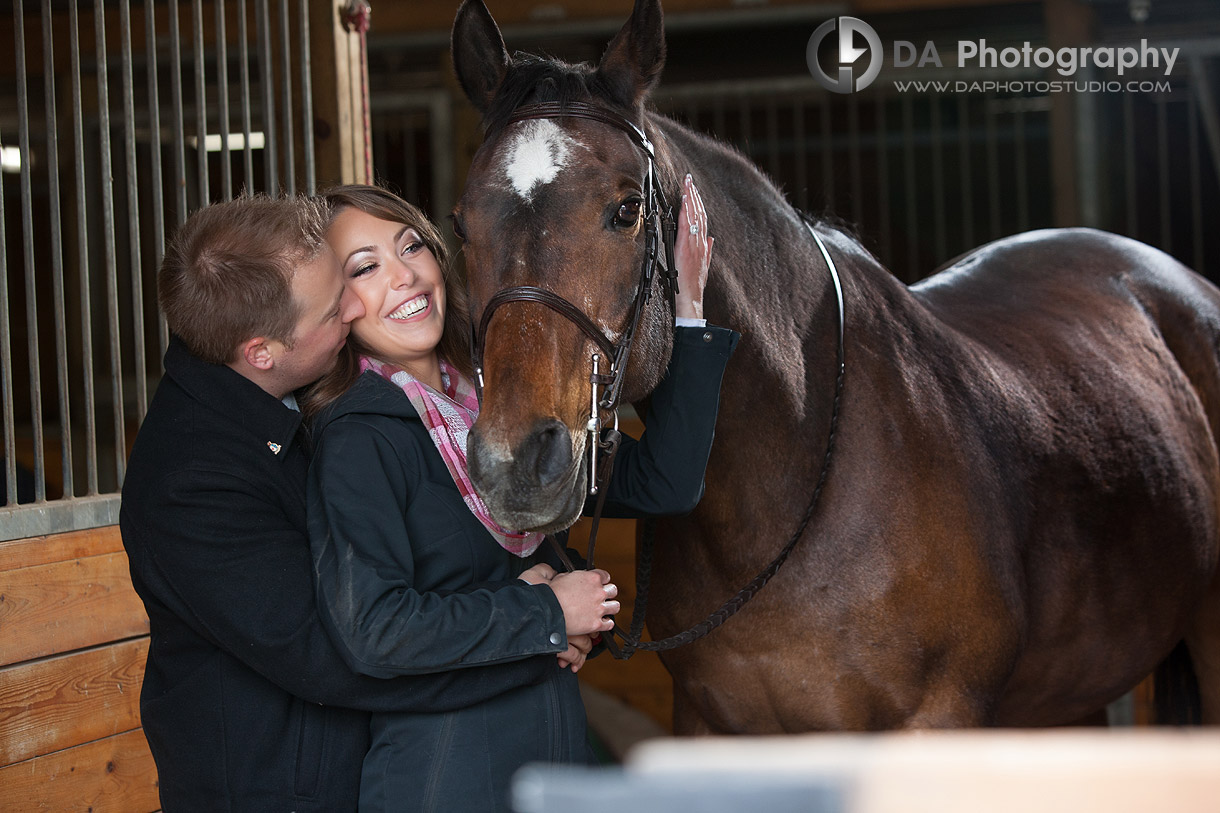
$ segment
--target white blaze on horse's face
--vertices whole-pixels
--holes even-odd
[[[526,202],[531,202],[536,186],[553,182],[570,163],[572,150],[585,146],[574,139],[549,118],[522,122],[517,132],[507,139],[503,154],[503,169],[510,185]]]

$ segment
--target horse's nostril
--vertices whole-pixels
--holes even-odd
[[[523,461],[532,461],[535,475],[539,484],[545,486],[550,485],[561,479],[568,470],[571,462],[572,452],[567,427],[559,421],[552,420],[547,422],[526,440],[523,451]]]

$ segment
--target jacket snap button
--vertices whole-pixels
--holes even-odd
[[[562,636],[558,632],[553,633],[549,636],[549,640],[552,645],[559,645],[562,641]]]
[[[702,337],[704,342],[711,342],[713,338],[713,334],[710,332],[705,332]]]

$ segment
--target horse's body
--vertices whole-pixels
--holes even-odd
[[[1103,707],[1147,675],[1183,636],[1191,647],[1208,721],[1220,721],[1220,466],[1215,437],[1220,424],[1220,292],[1169,256],[1134,241],[1086,229],[1023,234],[975,250],[917,286],[905,287],[844,232],[819,225],[842,278],[846,306],[845,387],[829,478],[811,525],[782,570],[744,610],[706,638],[663,656],[674,678],[678,732],[769,732],[914,726],[1035,725],[1071,722]],[[519,76],[481,2],[466,3],[455,26],[455,62],[464,86],[490,125],[457,214],[469,237],[467,263],[475,314],[497,289],[528,282],[562,293],[612,333],[621,325],[642,251],[631,232],[605,216],[640,181],[642,159],[621,134],[596,122],[557,120],[542,143],[557,170],[520,181],[527,122],[504,127],[502,110],[586,88],[584,96],[640,121],[657,147],[662,184],[674,200],[682,173],[692,171],[703,195],[717,243],[704,305],[710,322],[738,329],[744,337],[727,373],[705,496],[693,515],[660,526],[648,623],[655,638],[692,626],[751,579],[790,537],[809,501],[824,454],[835,387],[836,305],[828,270],[805,225],[776,189],[740,155],[640,106],[663,61],[659,7],[643,0],[594,73],[552,63]],[[584,411],[589,401],[585,346],[573,328],[542,308],[513,304],[490,322],[485,402],[471,442],[472,476],[501,523],[553,527],[571,522],[583,492]],[[630,365],[629,398],[654,387],[668,357],[668,315],[660,296],[653,299]],[[570,476],[540,483],[534,462],[556,419],[570,430]]]

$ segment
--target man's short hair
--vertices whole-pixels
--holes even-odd
[[[260,194],[209,205],[193,213],[179,228],[168,246],[158,273],[158,300],[171,332],[179,336],[193,354],[209,363],[224,364],[234,360],[238,346],[258,335],[291,346],[301,306],[293,297],[291,284],[295,269],[316,259],[323,247],[327,215],[326,204],[317,198],[301,196],[274,198]]]

